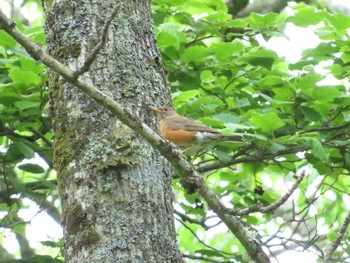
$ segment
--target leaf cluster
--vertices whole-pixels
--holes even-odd
[[[280,199],[299,172],[306,169],[308,176],[285,207],[271,213],[246,215],[241,219],[264,232],[270,243],[281,233],[281,245],[293,238],[284,236],[288,229],[300,235],[303,231],[302,227],[286,222],[297,221],[296,214],[303,218],[313,230],[299,240],[291,241],[308,243],[321,258],[324,254],[324,242],[315,242],[319,237],[316,222],[322,218],[330,229],[333,221],[345,217],[343,199],[346,192],[344,187],[349,181],[350,153],[349,149],[350,137],[350,98],[348,81],[349,75],[349,38],[350,18],[343,14],[334,14],[322,8],[301,3],[288,8],[280,13],[252,14],[245,18],[233,19],[222,1],[177,1],[155,0],[153,4],[153,15],[156,26],[156,36],[167,71],[173,97],[173,105],[180,113],[199,120],[225,133],[239,132],[245,134],[246,141],[245,145],[222,142],[198,157],[194,162],[207,178],[206,182],[219,194],[226,205],[238,210],[246,208],[260,202],[266,206]],[[178,212],[192,218],[178,217],[184,224],[188,224],[195,233],[205,235],[200,239],[188,234],[188,226],[178,228],[185,233],[179,237],[184,253],[216,259],[220,258],[214,249],[208,254],[202,242],[228,253],[241,248],[235,239],[224,237],[226,232],[207,236],[211,228],[207,222],[213,220],[212,215],[198,197],[186,196],[175,180],[174,185],[178,192]],[[290,25],[309,29],[319,40],[315,47],[303,50],[298,62],[290,62],[279,55],[279,51],[268,49],[264,43],[272,39],[285,37],[285,28]],[[281,227],[274,233],[265,227],[268,220]],[[311,205],[318,211],[311,217],[307,217]],[[323,195],[311,194],[316,188]],[[286,212],[292,218],[283,218]],[[334,206],[334,196],[339,202]],[[238,253],[237,261],[244,255]],[[226,262],[223,253],[221,259]]]

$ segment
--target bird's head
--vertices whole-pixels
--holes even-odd
[[[158,114],[158,116],[162,119],[169,117],[175,116],[178,115],[177,113],[172,107],[168,106],[164,106],[156,107],[150,106],[150,109]]]

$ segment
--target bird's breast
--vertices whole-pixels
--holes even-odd
[[[169,129],[166,124],[162,123],[160,128],[162,137],[176,144],[186,144],[194,142],[197,138],[196,136],[196,132],[184,130],[179,130]]]

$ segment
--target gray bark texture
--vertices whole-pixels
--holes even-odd
[[[66,262],[182,262],[177,245],[173,214],[172,172],[167,162],[141,137],[135,133],[77,89],[56,74],[51,72],[49,78],[52,119],[52,127],[54,134],[54,161],[62,204],[62,221],[64,225],[65,251]],[[57,1],[44,1],[45,23],[49,53],[73,70],[81,68],[101,38],[103,26],[117,7],[115,16],[111,21],[104,46],[97,55],[88,72],[84,73],[80,78],[95,85],[102,91],[113,98],[141,120],[155,129],[157,121],[154,115],[149,112],[148,105],[153,104],[159,105],[169,102],[169,93],[154,36],[149,1],[139,0],[105,1],[91,0],[71,0]]]

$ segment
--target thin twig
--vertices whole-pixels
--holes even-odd
[[[332,126],[328,127],[324,126],[316,128],[309,129],[305,131],[302,131],[300,132],[301,134],[306,133],[321,131],[330,131],[337,130],[341,129],[346,128],[349,126],[350,126],[350,122],[345,122],[344,124],[337,126]]]
[[[250,207],[243,209],[239,211],[230,211],[229,214],[240,216],[247,215],[251,213],[258,212],[264,213],[273,211],[285,203],[299,185],[305,176],[306,172],[304,170],[300,175],[296,181],[289,190],[282,198],[270,205],[264,207],[261,202],[258,202],[254,205]]]
[[[174,214],[180,217],[183,222],[187,222],[186,221],[190,223],[197,224],[201,226],[205,229],[207,229],[207,227],[204,220],[200,220],[194,219],[176,210],[174,210]]]
[[[34,133],[37,137],[41,139],[50,147],[52,147],[52,144],[50,140],[49,140],[40,132],[31,127],[29,127],[28,130]]]
[[[232,256],[235,254],[231,253],[225,252],[217,249],[207,244],[199,238],[197,234],[188,226],[183,222],[177,219],[177,221],[181,223],[185,228],[191,232],[191,233],[198,241],[199,242],[206,247],[218,253],[223,254],[222,256],[225,257],[224,255]]]
[[[107,39],[107,35],[109,27],[111,23],[118,11],[120,7],[118,3],[114,8],[110,16],[106,21],[102,30],[102,33],[100,41],[97,44],[92,50],[90,55],[87,58],[83,66],[76,70],[73,74],[76,78],[83,74],[89,70],[92,63],[93,63],[101,49],[104,47]]]
[[[339,246],[342,239],[350,223],[350,210],[342,226],[336,239],[333,243],[331,248],[326,255],[324,259],[324,263],[330,262],[330,260],[333,254],[336,250],[338,246]]]
[[[224,164],[220,162],[212,163],[204,165],[201,166],[197,168],[197,171],[201,173],[210,171],[222,168],[241,163],[252,162],[260,162],[266,160],[271,160],[277,157],[288,154],[301,152],[307,150],[311,147],[307,146],[305,147],[301,147],[297,146],[299,147],[290,148],[283,150],[271,153],[272,152],[261,152],[257,153],[254,155],[247,155],[249,156],[234,159]]]

